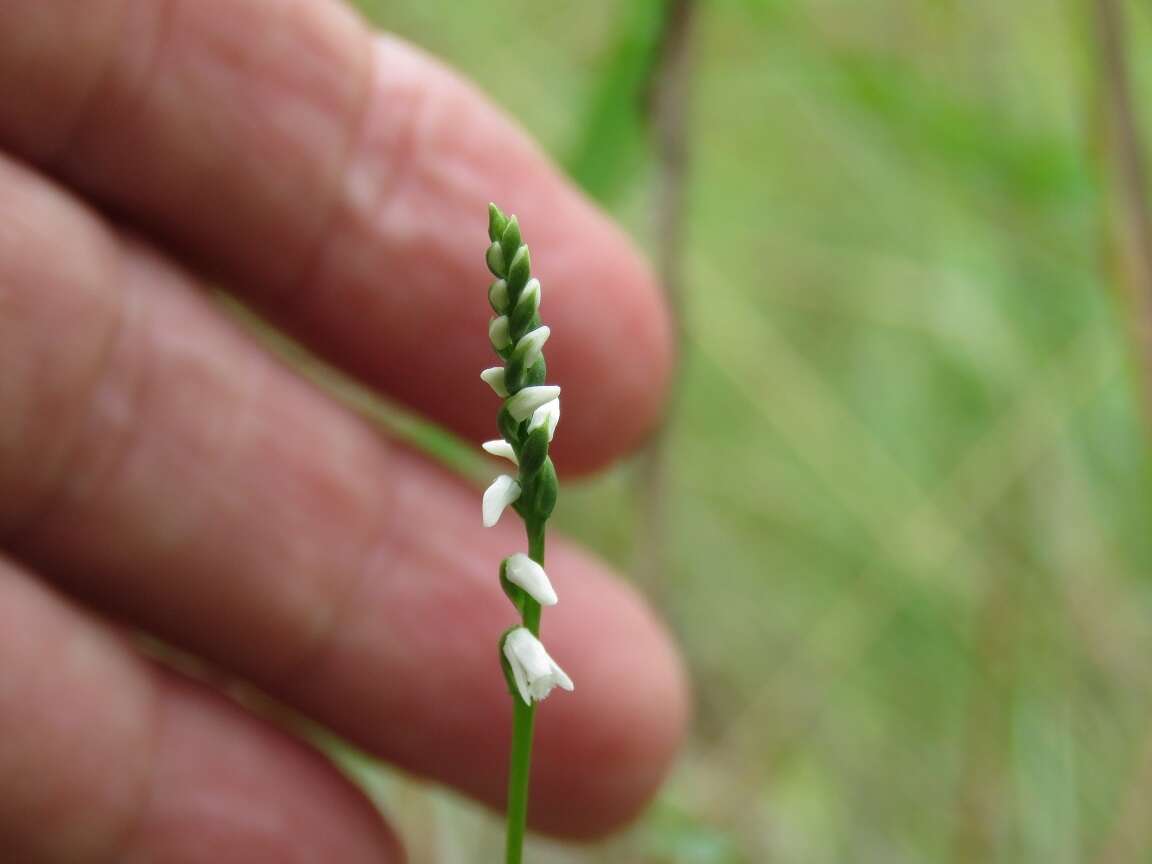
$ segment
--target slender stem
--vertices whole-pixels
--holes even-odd
[[[523,856],[523,844],[526,827],[528,787],[535,708],[535,703],[528,705],[516,695],[514,705],[514,717],[512,751],[509,775],[509,786],[507,808],[506,864],[521,864]]]
[[[531,755],[536,703],[526,704],[518,695],[514,695],[513,737],[510,764],[507,809],[506,864],[521,864],[523,857],[523,845],[526,828]],[[544,565],[545,536],[544,523],[530,523],[526,527],[528,536],[530,557],[539,564]],[[525,599],[522,624],[535,636],[539,636],[541,613],[541,605],[530,597]]]

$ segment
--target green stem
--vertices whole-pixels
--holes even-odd
[[[526,827],[531,754],[536,703],[527,704],[516,693],[513,697],[514,705],[513,738],[510,764],[507,809],[506,864],[521,864],[523,857],[523,846]],[[544,523],[529,522],[526,526],[528,536],[530,557],[540,564],[544,564]],[[524,626],[538,638],[540,628],[541,608],[539,603],[528,596],[525,601],[522,619]]]

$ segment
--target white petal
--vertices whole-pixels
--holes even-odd
[[[481,445],[483,449],[491,455],[507,459],[514,464],[519,464],[513,447],[508,441],[501,439],[494,440],[485,442]]]
[[[509,329],[509,321],[507,315],[501,315],[491,320],[489,328],[489,334],[490,340],[494,348],[498,350],[502,350],[508,347],[511,343],[511,339]]]
[[[560,399],[556,398],[535,409],[528,427],[529,433],[546,424],[549,443],[553,439],[560,417]]]
[[[523,553],[516,553],[508,558],[506,562],[506,573],[508,580],[522,588],[535,600],[543,606],[552,606],[558,602],[558,598],[543,567]]]
[[[505,383],[505,370],[503,366],[497,366],[484,369],[479,377],[488,384],[499,397],[505,398],[509,395]]]
[[[542,353],[542,349],[550,335],[550,328],[545,325],[537,328],[524,335],[516,345],[516,352],[522,356],[525,367],[530,367],[536,363]]]
[[[518,423],[528,419],[538,407],[558,397],[560,393],[560,387],[553,385],[538,385],[523,388],[519,391],[507,402],[506,407],[510,414]]]
[[[524,669],[516,653],[516,648],[520,633],[531,635],[526,629],[521,627],[510,632],[505,638],[503,646],[503,652],[508,662],[513,674],[514,681],[521,697],[525,703],[530,705],[532,701]]]
[[[483,523],[485,527],[491,527],[495,525],[506,508],[517,500],[521,493],[521,488],[514,478],[507,475],[501,475],[488,487],[483,496],[482,509]]]

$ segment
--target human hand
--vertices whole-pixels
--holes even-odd
[[[637,444],[656,421],[670,368],[671,329],[649,273],[623,237],[557,175],[523,134],[472,89],[427,57],[393,39],[374,39],[348,9],[327,0],[6,0],[0,30],[0,787],[0,858],[8,862],[398,861],[397,843],[356,791],[308,747],[213,691],[138,656],[126,631],[148,631],[255,685],[383,758],[498,806],[503,798],[510,708],[495,643],[510,621],[494,568],[522,543],[513,522],[482,530],[478,493],[377,432],[268,356],[203,294],[210,277],[301,339],[330,362],[476,441],[492,436],[493,402],[476,373],[489,362],[483,257],[487,200],[497,199],[521,215],[546,292],[550,377],[564,385],[565,420],[553,450],[562,474],[589,472]],[[686,702],[679,664],[664,634],[639,599],[588,556],[558,541],[549,551],[549,572],[564,600],[548,618],[548,647],[580,685],[575,697],[548,703],[535,750],[532,822],[561,836],[593,837],[626,822],[654,792],[682,735]]]

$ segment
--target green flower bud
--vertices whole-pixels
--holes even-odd
[[[491,284],[488,296],[490,305],[495,313],[499,315],[505,314],[508,310],[509,305],[509,297],[507,289],[507,285],[504,279],[498,279]]]
[[[498,242],[493,242],[489,247],[486,254],[486,262],[488,267],[492,274],[498,277],[503,276],[505,271],[505,261],[502,249]]]
[[[522,445],[519,460],[522,477],[527,478],[539,471],[548,455],[549,445],[549,431],[546,426],[539,426],[526,437]]]
[[[510,329],[513,339],[517,340],[527,332],[540,326],[540,319],[535,304],[518,302],[508,314]]]
[[[513,215],[508,221],[499,241],[501,245],[505,261],[511,261],[521,245],[521,236],[517,218]]]
[[[514,301],[519,298],[521,292],[529,280],[531,272],[531,265],[529,247],[525,245],[521,245],[508,264],[506,277],[510,299]],[[502,273],[498,275],[506,275]]]
[[[489,333],[490,341],[494,349],[498,352],[502,352],[512,345],[509,329],[508,317],[501,315],[491,320],[489,327]]]
[[[512,359],[521,363],[526,367],[532,367],[542,356],[542,350],[550,335],[550,328],[546,326],[540,326],[523,335],[518,340],[513,350]],[[507,335],[507,319],[503,319],[505,323],[504,335]]]
[[[555,506],[558,494],[558,481],[553,463],[550,458],[545,458],[540,470],[532,477],[526,498],[519,502],[521,510],[528,512],[532,519],[543,521],[550,517]]]
[[[508,220],[507,218],[494,203],[489,203],[489,219],[488,234],[491,241],[495,242],[499,240],[505,230]]]

